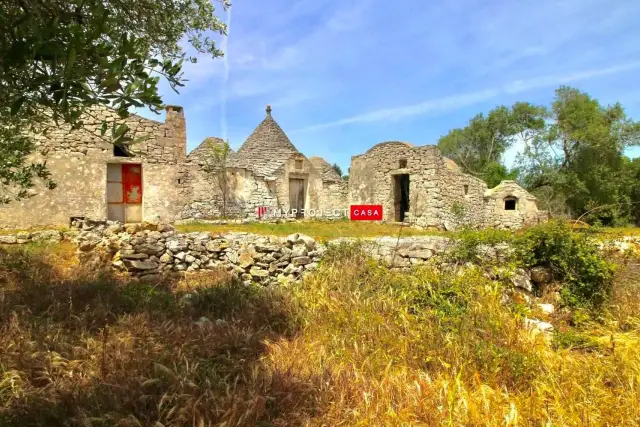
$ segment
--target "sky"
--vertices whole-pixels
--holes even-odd
[[[640,12],[639,0],[538,0],[534,1],[492,0],[402,0],[394,2],[374,0],[235,0],[229,12],[218,6],[217,15],[230,24],[227,38],[221,38],[219,46],[225,51],[225,58],[200,57],[197,63],[184,66],[186,84],[177,95],[165,85],[160,89],[165,103],[184,106],[187,128],[187,150],[193,150],[208,135],[226,138],[235,151],[265,117],[266,104],[272,105],[272,115],[299,150],[308,157],[320,156],[348,171],[351,156],[361,154],[376,144],[388,140],[408,141],[416,145],[434,144],[452,129],[464,126],[473,115],[521,100],[549,106],[559,85],[569,85],[586,92],[604,104],[621,103],[630,117],[640,121],[640,28],[636,23]],[[519,147],[515,146],[505,154],[506,164],[512,164]],[[640,148],[627,153],[640,157]],[[153,113],[140,113],[153,118]]]

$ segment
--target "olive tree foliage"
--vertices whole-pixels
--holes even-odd
[[[468,173],[485,180],[490,187],[497,185],[502,179],[514,179],[518,171],[508,171],[501,161],[505,151],[514,145],[519,138],[528,137],[528,129],[537,129],[544,126],[545,109],[528,103],[517,103],[513,107],[499,106],[490,111],[486,116],[481,113],[472,118],[465,127],[452,130],[438,141],[438,146],[442,154],[451,158]]]
[[[221,215],[224,219],[227,214],[227,205],[230,190],[229,185],[228,173],[227,169],[230,151],[230,146],[228,142],[211,138],[206,141],[205,146],[206,154],[202,168],[204,172],[208,174],[214,181],[220,192],[222,199],[222,206]]]
[[[43,178],[49,187],[54,186],[44,161],[32,161],[31,156],[38,148],[28,135],[44,133],[53,126],[68,125],[73,129],[81,128],[85,117],[90,116],[95,107],[109,107],[114,109],[122,120],[128,117],[130,107],[147,108],[159,114],[163,107],[158,87],[161,78],[166,79],[173,91],[182,86],[185,80],[181,71],[184,61],[196,62],[195,55],[204,54],[215,58],[222,55],[211,35],[225,33],[226,26],[214,13],[214,4],[206,0],[0,0],[0,202],[25,197],[37,178]],[[126,146],[134,143],[125,124],[119,121],[110,128],[103,122],[102,136],[114,143]],[[187,55],[183,46],[187,46],[193,56]],[[223,7],[231,6],[226,0],[220,2]]]
[[[640,125],[629,119],[620,104],[604,106],[587,94],[574,88],[563,86],[557,90],[544,127],[530,131],[530,138],[525,139],[525,147],[518,160],[522,183],[535,194],[554,194],[553,202],[556,208],[560,201],[564,202],[565,213],[575,217],[589,214],[588,219],[606,224],[624,223],[629,220],[633,210],[631,196],[634,189],[640,184],[630,181],[628,161],[624,155],[625,148],[639,143]]]

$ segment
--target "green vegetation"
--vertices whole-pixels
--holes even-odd
[[[105,106],[114,108],[121,118],[127,118],[130,107],[147,107],[156,112],[163,107],[158,88],[160,77],[164,77],[173,90],[185,84],[181,71],[183,60],[195,61],[195,57],[188,57],[180,43],[188,39],[191,52],[218,57],[222,55],[207,32],[224,33],[227,27],[214,15],[214,6],[210,0],[137,0],[133,2],[114,0],[0,0],[0,97],[4,106],[0,111],[0,180],[0,203],[29,196],[28,190],[39,177],[53,189],[54,184],[44,162],[31,163],[30,156],[37,146],[25,132],[45,133],[49,127],[65,123],[76,129],[81,128],[92,107]],[[108,140],[123,147],[136,143],[129,135],[127,125],[103,122],[102,137],[112,124]]]
[[[610,265],[582,245],[592,236],[569,232],[566,226],[554,223],[516,235],[466,232],[458,261],[472,260],[476,265],[440,269],[428,265],[405,272],[389,270],[370,260],[357,243],[331,247],[316,271],[301,283],[275,288],[238,284],[224,270],[156,283],[136,282],[126,278],[86,271],[69,260],[74,251],[0,250],[0,424],[4,426],[77,425],[251,426],[256,425],[491,425],[516,424],[585,425],[635,425],[640,416],[636,392],[640,342],[640,269],[636,259],[622,266],[605,283],[600,280]],[[503,302],[506,282],[486,276],[486,260],[477,256],[480,244],[498,244],[510,238],[517,248],[511,259],[498,265],[504,268],[547,262],[564,286],[587,302],[593,298],[599,306],[599,317],[582,316],[585,310],[564,308],[547,317],[516,302]],[[549,338],[523,329],[524,315],[552,321],[557,331]]]
[[[540,265],[550,268],[555,278],[564,284],[561,295],[564,304],[572,307],[597,308],[601,306],[610,294],[614,271],[613,264],[604,259],[593,237],[586,233],[572,233],[565,223],[558,221],[552,221],[542,226],[531,228],[515,239],[514,244],[516,251],[516,257],[524,268]]]
[[[573,88],[563,86],[556,90],[555,98],[550,108],[519,102],[508,108],[500,105],[486,115],[480,114],[473,118],[466,127],[453,130],[439,140],[438,145],[444,155],[449,156],[468,172],[482,178],[492,187],[504,179],[516,179],[526,188],[537,196],[541,208],[555,215],[565,215],[586,220],[590,223],[617,226],[640,222],[640,192],[638,184],[640,175],[640,160],[631,160],[623,155],[625,148],[638,144],[640,140],[640,124],[629,119],[620,104],[605,107],[587,94]],[[524,144],[524,150],[519,156],[516,168],[509,171],[501,162],[502,154],[518,142]]]
[[[244,224],[230,224],[222,225],[218,224],[194,223],[180,225],[176,227],[179,231],[188,232],[203,231],[212,233],[245,232],[268,235],[285,236],[294,233],[301,233],[322,241],[342,237],[353,237],[360,238],[380,236],[395,236],[399,234],[403,236],[420,235],[439,235],[447,233],[434,230],[420,230],[404,226],[374,222],[341,220],[329,221],[322,221],[308,220],[304,221],[274,223],[256,222]]]
[[[565,306],[597,311],[610,295],[614,272],[614,264],[603,257],[598,245],[601,235],[594,232],[574,232],[565,221],[548,221],[550,222],[514,233],[497,230],[463,231],[457,234],[458,242],[448,256],[449,260],[458,263],[470,262],[484,265],[496,261],[488,256],[482,251],[483,247],[494,247],[500,244],[507,243],[514,249],[507,260],[497,263],[502,264],[506,262],[514,268],[526,268],[541,266],[549,269],[554,279],[564,284],[560,295]]]

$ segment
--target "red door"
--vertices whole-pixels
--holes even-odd
[[[107,191],[108,211],[107,218],[110,220],[115,220],[127,223],[130,222],[140,222],[142,219],[142,200],[143,196],[142,173],[142,166],[139,164],[107,164]]]

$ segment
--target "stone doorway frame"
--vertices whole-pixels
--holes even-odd
[[[401,174],[396,174],[392,175],[393,179],[392,189],[394,221],[397,222],[403,222],[406,218],[406,213],[410,211],[410,174],[406,173]]]

